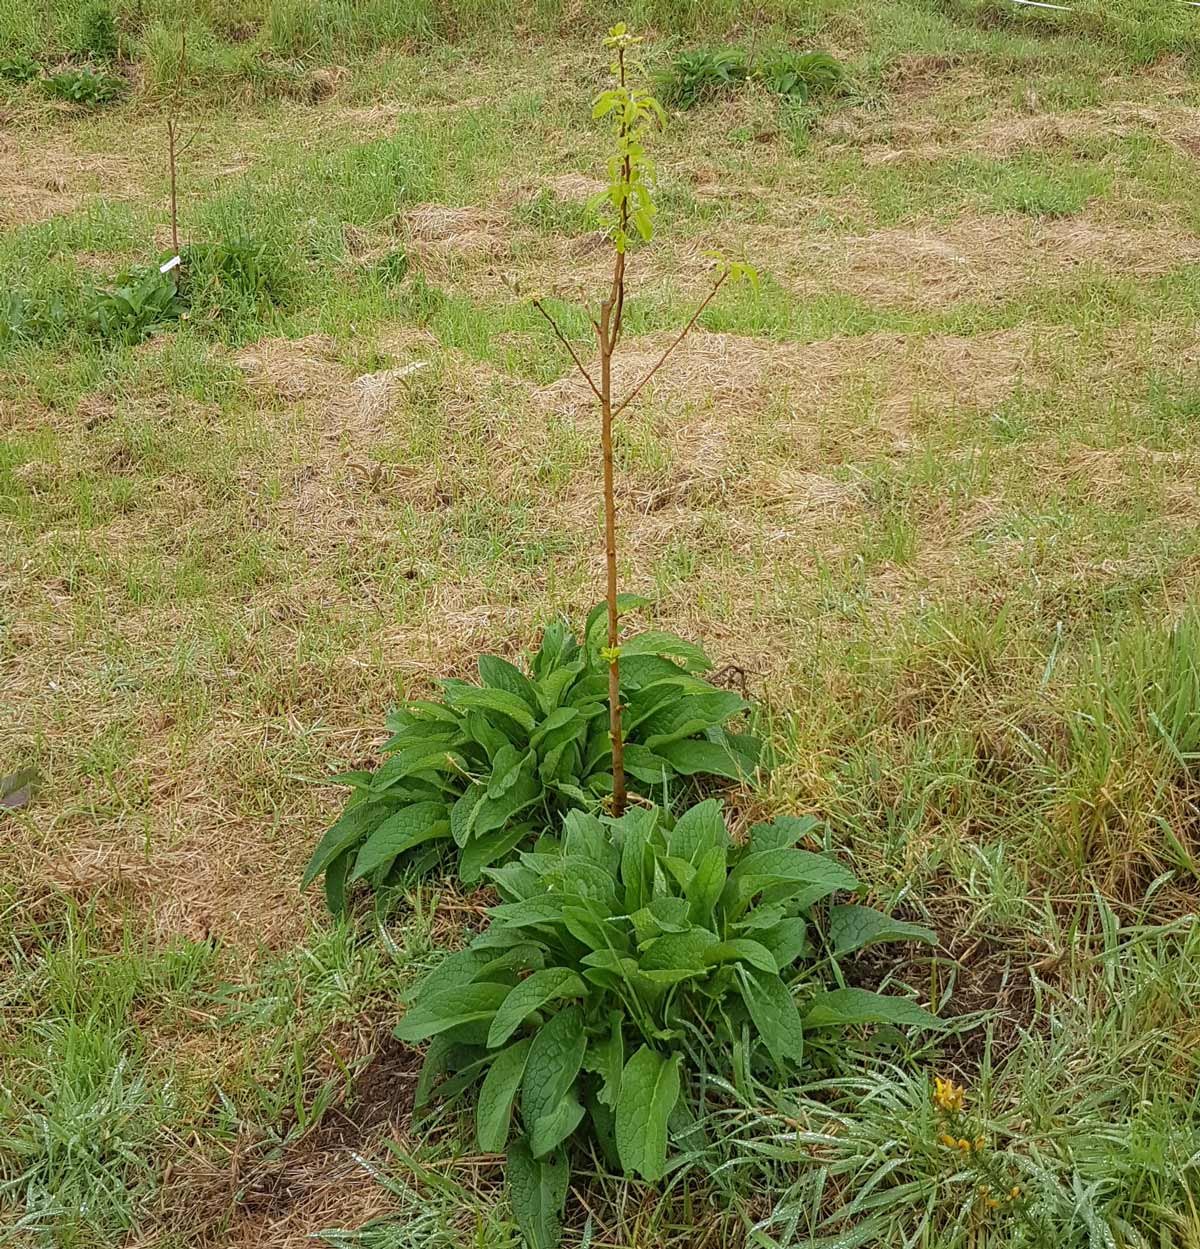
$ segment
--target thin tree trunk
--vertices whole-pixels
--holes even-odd
[[[179,242],[177,222],[177,188],[176,165],[176,125],[174,117],[170,117],[167,124],[169,147],[170,203],[171,226],[173,255],[179,255]]]
[[[618,611],[616,521],[612,430],[611,365],[616,326],[613,322],[614,302],[610,300],[603,305],[599,332],[601,363],[600,395],[602,426],[601,435],[603,459],[608,622],[610,733],[612,746],[613,812],[617,817],[623,814],[627,801],[621,713],[619,661],[619,616]],[[624,255],[618,253],[614,277],[614,288],[623,288]]]

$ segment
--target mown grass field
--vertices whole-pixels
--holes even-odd
[[[607,64],[596,34],[620,17],[646,28],[649,68],[698,43],[822,47],[849,66],[843,93],[794,107],[753,86],[676,115],[659,141],[660,234],[634,253],[621,378],[638,377],[707,288],[707,249],[743,250],[764,275],[761,289],[724,292],[618,429],[623,576],[666,627],[698,640],[766,706],[780,763],[760,787],[728,795],[738,824],[772,812],[815,813],[878,902],[936,929],[941,947],[862,961],[862,984],[903,986],[955,1023],[942,1037],[881,1050],[864,1041],[782,1098],[729,1097],[661,1192],[581,1167],[569,1208],[569,1245],[1200,1249],[1200,931],[1200,449],[1200,11],[1165,1],[1023,12],[1000,0],[597,6],[375,4],[118,4],[122,99],[88,110],[49,100],[34,82],[0,87],[0,385],[0,771],[39,770],[31,801],[0,810],[0,1242],[84,1249],[114,1246],[516,1246],[497,1166],[453,1114],[412,1122],[416,1057],[389,1035],[415,977],[481,919],[486,900],[425,881],[337,926],[297,879],[341,799],[329,775],[375,762],[388,706],[471,670],[480,650],[518,656],[556,613],[578,620],[603,593],[595,410],[549,329],[506,280],[564,301],[602,284],[609,259],[587,211],[607,151],[587,106]],[[220,303],[133,346],[102,341],[71,314],[86,290],[169,253],[164,121],[186,9],[191,66],[181,89],[180,231],[185,240],[257,239],[271,300]],[[79,49],[73,6],[0,3],[0,39],[53,65]],[[962,1081],[985,1151],[968,1157],[940,1142],[930,1094],[934,1073]],[[993,1210],[978,1192],[984,1182],[1022,1197]],[[586,352],[586,320],[555,304]]]

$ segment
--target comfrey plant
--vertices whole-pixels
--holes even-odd
[[[465,950],[451,955],[422,982],[395,1035],[409,1042],[430,1041],[416,1100],[474,1098],[477,1142],[484,1152],[508,1151],[508,1180],[515,1213],[530,1246],[554,1245],[569,1173],[568,1144],[577,1135],[590,1137],[622,1173],[657,1182],[669,1168],[671,1124],[689,1118],[702,1067],[732,1067],[732,1054],[740,1052],[751,1069],[785,1078],[845,1028],[873,1023],[932,1028],[936,1018],[908,999],[848,988],[827,989],[818,972],[831,961],[883,940],[934,941],[934,933],[838,896],[858,892],[859,882],[837,858],[798,847],[817,822],[788,817],[754,827],[744,845],[730,838],[719,803],[709,799],[674,820],[656,807],[632,807],[622,818],[602,819],[576,811],[565,817],[561,839],[544,839],[516,862],[486,872],[503,900],[490,910],[490,924]]]

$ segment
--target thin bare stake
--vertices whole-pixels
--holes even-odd
[[[170,209],[172,248],[173,255],[179,255],[178,215],[177,206],[177,174],[176,167],[177,145],[177,127],[175,119],[172,115],[167,121],[169,167],[170,197]]]

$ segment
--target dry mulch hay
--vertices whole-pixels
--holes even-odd
[[[121,156],[82,154],[62,145],[41,141],[31,144],[14,130],[0,127],[0,228],[19,227],[75,211],[84,203],[87,196],[102,190],[107,199],[118,198],[130,180],[134,162]]]

